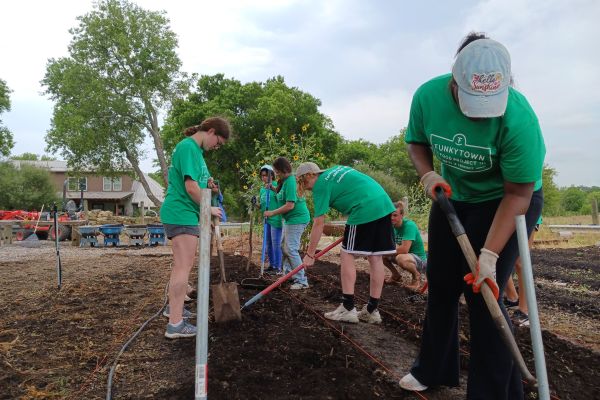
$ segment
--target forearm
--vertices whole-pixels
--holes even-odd
[[[307,254],[314,257],[318,244],[323,232],[324,224],[324,216],[321,216],[314,218],[312,227],[310,235],[309,243],[307,249]]]
[[[287,202],[284,205],[274,210],[270,211],[272,216],[282,214],[284,214],[294,209],[295,207],[295,203],[291,202]]]
[[[419,176],[422,177],[426,173],[433,170],[433,155],[430,147],[420,144],[408,144],[408,152],[411,160]]]
[[[412,243],[412,241],[408,241],[404,240],[401,245],[396,245],[396,254],[408,254],[409,251]]]
[[[511,184],[505,184],[505,193],[495,214],[494,219],[487,235],[484,247],[489,250],[499,255],[515,230],[515,217],[526,213],[530,203],[533,191],[533,183],[529,184]]]

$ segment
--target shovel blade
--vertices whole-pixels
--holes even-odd
[[[223,283],[215,285],[211,285],[212,298],[215,316],[215,322],[221,323],[233,320],[241,320],[241,311],[237,286],[237,283],[233,282]]]

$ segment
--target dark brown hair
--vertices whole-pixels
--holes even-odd
[[[473,42],[477,40],[484,39],[489,39],[489,37],[483,32],[471,32],[465,36],[462,41],[458,48],[455,57],[463,49],[468,45]]]
[[[282,173],[290,173],[292,172],[292,168],[291,164],[287,158],[283,157],[278,157],[272,164],[274,168],[278,171]],[[281,178],[278,181],[278,185],[275,192],[280,193],[281,189],[285,180],[290,177],[283,178],[279,177]]]
[[[290,173],[292,172],[292,168],[291,164],[287,158],[283,157],[278,157],[273,163],[273,167],[280,172],[285,173]]]
[[[215,134],[224,138],[225,139],[229,139],[232,131],[231,125],[227,119],[220,117],[210,117],[201,122],[200,124],[189,127],[184,130],[184,136],[191,136],[197,132],[202,131],[206,132],[211,129],[215,129]]]

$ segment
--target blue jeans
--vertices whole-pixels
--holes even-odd
[[[284,224],[283,229],[282,249],[283,255],[283,269],[286,274],[303,263],[299,253],[301,237],[307,225],[308,224],[298,224],[288,225]],[[294,283],[298,283],[304,285],[308,285],[308,281],[304,269],[302,269],[293,276]]]
[[[282,267],[282,252],[281,248],[282,238],[282,228],[277,228],[267,224],[266,232],[267,234],[265,240],[266,240],[267,252],[268,257],[271,267],[281,271]]]

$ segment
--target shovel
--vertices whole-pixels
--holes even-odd
[[[481,292],[487,307],[504,343],[511,354],[525,380],[532,384],[536,384],[536,378],[530,373],[518,348],[516,342],[505,318],[501,311],[498,303],[487,283],[481,285]],[[436,193],[437,201],[447,218],[452,231],[455,236],[473,274],[476,273],[478,259],[467,236],[463,226],[459,219],[453,206],[441,188],[437,188]]]
[[[38,226],[44,208],[43,204],[40,211],[32,234],[27,237],[24,241],[26,245],[26,247],[37,247],[41,245],[38,238],[36,233]]]
[[[215,285],[211,285],[212,298],[215,316],[215,322],[220,323],[235,320],[241,320],[241,314],[237,284],[234,282],[227,282],[225,273],[223,247],[222,247],[219,223],[219,218],[213,218],[214,228],[214,235],[216,242],[220,268],[220,283]]]

